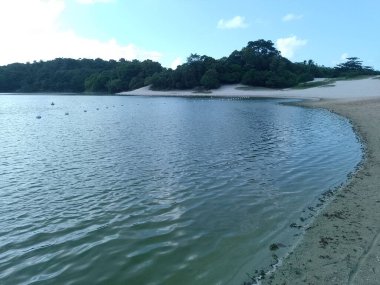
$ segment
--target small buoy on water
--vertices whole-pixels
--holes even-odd
[[[84,110],[84,112],[87,112],[87,110]]]
[[[65,115],[69,115],[69,112],[66,112]]]
[[[39,115],[35,117],[37,118],[35,119],[39,119],[43,118]]]
[[[99,108],[96,108],[96,110],[99,110]]]
[[[50,104],[53,106],[56,104],[53,102]]]

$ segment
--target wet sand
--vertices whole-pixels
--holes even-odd
[[[306,229],[303,238],[275,272],[260,282],[264,284],[380,284],[380,79],[368,79],[336,82],[333,86],[318,87],[302,90],[254,90],[241,86],[226,86],[206,94],[195,94],[190,91],[184,92],[168,92],[152,91],[146,88],[130,92],[123,93],[123,95],[172,96],[198,96],[196,95],[235,97],[267,97],[315,99],[301,103],[305,106],[327,109],[350,119],[355,130],[362,140],[366,150],[366,156],[361,168],[335,196]]]
[[[335,197],[321,212],[307,230],[301,242],[272,276],[266,278],[261,284],[379,284],[380,276],[380,99],[357,99],[350,100],[345,99],[335,100],[323,100],[319,102],[303,103],[308,106],[325,108],[350,119],[354,127],[366,146],[366,157],[362,167],[350,180],[346,186],[338,191]]]

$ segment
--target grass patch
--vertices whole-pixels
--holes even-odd
[[[331,87],[335,86],[334,83],[335,83],[337,79],[333,78],[335,79],[328,79],[321,81],[316,81],[301,83],[294,87],[292,88],[295,89],[305,89],[319,87]]]
[[[353,76],[348,76],[344,77],[341,79],[338,80],[357,80],[366,79],[373,78],[373,75],[357,75]]]
[[[272,90],[269,88],[261,87],[247,86],[239,86],[235,88],[236,90],[251,91],[259,91]]]
[[[343,77],[329,78],[325,80],[321,81],[313,81],[309,82],[301,83],[294,87],[292,88],[295,89],[305,89],[317,87],[334,87],[336,82],[339,81],[346,81],[359,80],[372,78],[373,79],[380,79],[380,76],[374,77],[372,76],[374,75],[358,75],[354,76],[347,76]]]
[[[213,92],[209,90],[195,90],[191,92],[194,94],[210,94]]]

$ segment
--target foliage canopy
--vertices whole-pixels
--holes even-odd
[[[104,92],[113,93],[131,90],[150,85],[152,89],[168,90],[175,89],[179,90],[196,88],[211,89],[217,88],[222,84],[234,84],[241,83],[253,86],[276,88],[291,87],[304,82],[312,80],[316,77],[330,77],[366,75],[379,74],[371,67],[362,65],[362,61],[356,57],[347,58],[347,62],[339,64],[334,68],[319,66],[310,60],[298,63],[294,63],[283,57],[271,41],[261,40],[251,41],[240,50],[233,51],[229,56],[216,59],[205,55],[191,54],[185,63],[179,66],[175,70],[162,67],[160,63],[149,60],[141,61],[136,60],[130,61],[123,59],[105,61],[101,59],[82,59],[58,58],[47,62],[42,61],[24,64],[16,63],[0,67],[0,92]]]

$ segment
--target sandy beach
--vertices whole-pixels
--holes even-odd
[[[380,97],[379,91],[380,85],[380,80],[369,78],[367,79],[338,81],[334,83],[319,87],[304,89],[291,89],[277,90],[262,88],[252,88],[242,85],[227,85],[223,86],[218,89],[207,92],[195,92],[190,90],[160,91],[154,91],[149,89],[149,87],[144,87],[131,91],[118,93],[119,95],[136,96],[169,96],[186,97],[190,96],[233,97],[265,97],[288,98],[315,99],[364,99]]]
[[[226,86],[208,93],[200,94],[189,91],[172,91],[166,92],[152,91],[145,87],[134,91],[121,93],[121,95],[170,96],[207,96],[230,97],[265,97],[315,99],[302,102],[302,105],[317,108],[324,108],[350,119],[357,133],[363,141],[366,151],[366,157],[360,169],[336,195],[305,230],[305,234],[300,242],[273,274],[260,281],[264,284],[379,284],[380,276],[380,109],[380,80],[370,78],[361,80],[339,81],[331,85],[300,90],[291,89],[283,90],[256,90],[241,86]]]
[[[323,100],[319,102],[304,103],[309,106],[326,108],[350,119],[353,124],[354,128],[361,137],[366,147],[366,158],[362,167],[338,193],[328,206],[324,208],[315,220],[306,231],[303,239],[278,270],[269,278],[261,283],[266,284],[379,284],[380,276],[380,241],[379,237],[380,223],[380,151],[379,147],[380,139],[380,99],[366,99],[362,100],[356,99]]]

